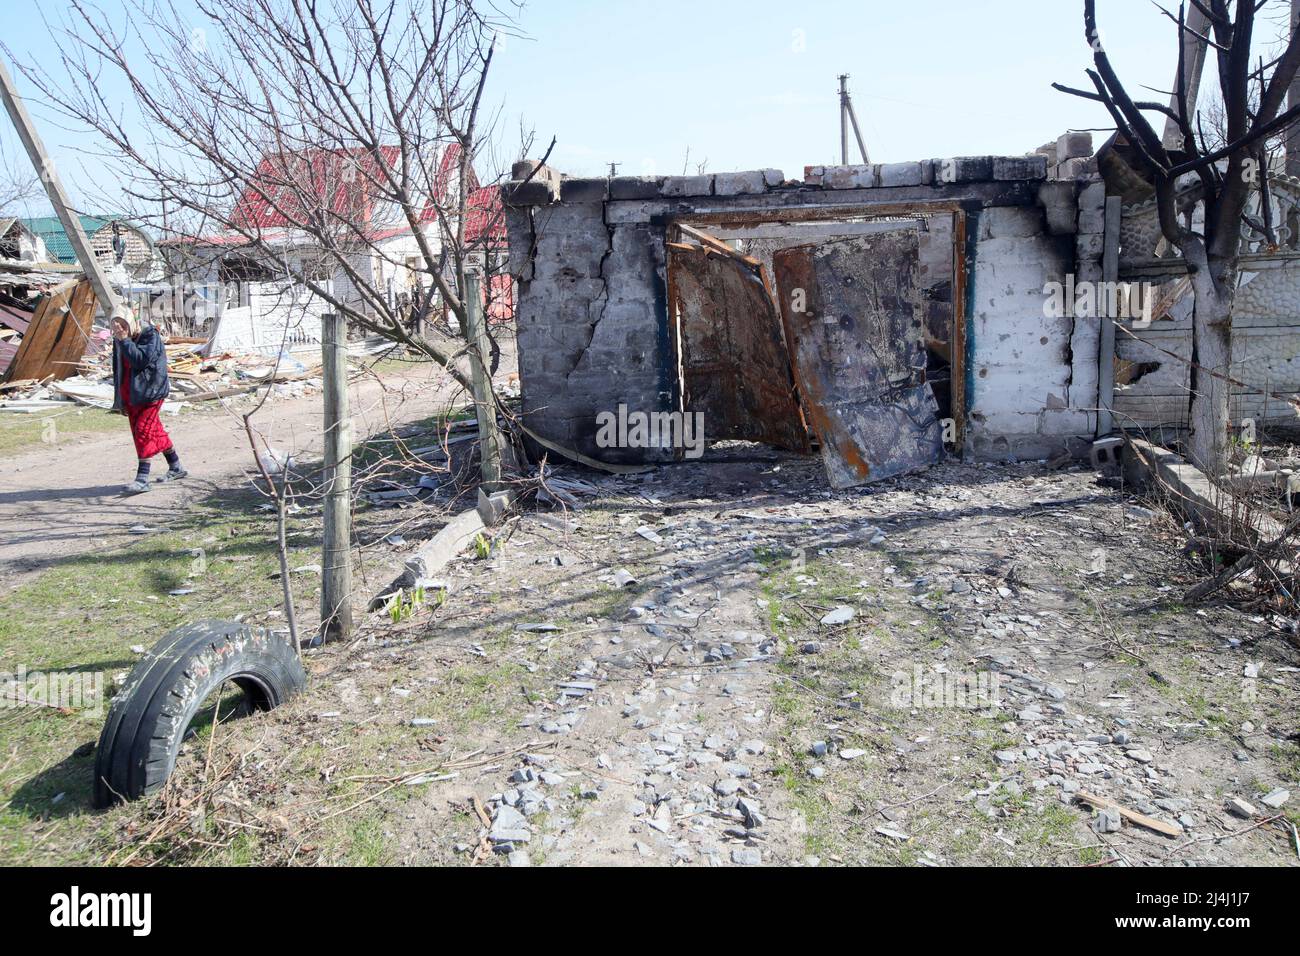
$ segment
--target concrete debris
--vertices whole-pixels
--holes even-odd
[[[1226,801],[1225,808],[1232,815],[1244,819],[1252,819],[1258,815],[1258,811],[1250,802],[1238,797],[1231,797]]]
[[[1290,798],[1290,794],[1289,790],[1282,788],[1277,788],[1260,798],[1260,802],[1271,809],[1280,809],[1288,803]]]
[[[847,606],[839,606],[826,614],[820,619],[820,623],[825,626],[833,626],[847,623],[855,617],[856,612],[854,608]]]
[[[879,826],[875,828],[875,833],[888,839],[900,842],[906,842],[911,839],[908,834],[898,829],[886,826]]]
[[[1093,828],[1099,833],[1111,833],[1118,832],[1121,827],[1121,816],[1117,808],[1104,808],[1098,810],[1093,820]]]

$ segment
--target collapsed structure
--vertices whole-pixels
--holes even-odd
[[[570,178],[532,162],[517,164],[505,195],[512,271],[519,281],[516,321],[524,416],[533,430],[547,439],[609,462],[665,461],[682,455],[681,447],[600,447],[597,418],[622,406],[650,414],[703,413],[707,438],[752,440],[800,451],[819,445],[833,485],[848,486],[923,467],[945,451],[977,458],[1022,459],[1081,453],[1117,424],[1185,423],[1187,366],[1169,355],[1190,356],[1190,303],[1183,262],[1161,246],[1153,203],[1128,202],[1103,177],[1088,134],[1072,133],[1029,156],[957,158],[882,165],[807,167],[802,181],[789,181],[777,170],[662,177]],[[1244,236],[1239,379],[1235,414],[1263,419],[1294,412],[1266,394],[1299,390],[1300,254]],[[1279,180],[1272,193],[1279,223],[1293,213],[1300,184]],[[1141,309],[1114,311],[1116,282],[1147,282],[1134,301]],[[1080,289],[1111,296],[1111,309],[1081,309]]]

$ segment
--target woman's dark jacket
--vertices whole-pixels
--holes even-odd
[[[129,337],[119,341],[114,339],[113,361],[114,411],[121,411],[123,358],[129,366],[129,403],[134,407],[141,407],[163,400],[170,392],[166,354],[162,338],[155,327],[146,325],[136,340]]]

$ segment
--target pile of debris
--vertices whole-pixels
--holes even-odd
[[[171,400],[164,403],[163,412],[172,413],[189,403],[217,400],[248,393],[270,384],[274,396],[294,397],[320,390],[322,386],[319,360],[311,366],[288,354],[269,359],[265,355],[224,353],[206,358],[201,353],[206,344],[184,339],[165,339],[171,385]],[[113,405],[112,357],[110,348],[95,349],[94,338],[75,368],[76,374],[62,379],[51,373],[40,379],[28,378],[0,383],[0,412],[35,413],[65,407],[68,401],[105,410]]]
[[[109,329],[95,326],[96,298],[86,278],[66,282],[39,298],[32,309],[24,301],[8,296],[0,298],[0,412],[41,413],[66,408],[68,401],[108,410],[112,405],[112,339]],[[185,404],[227,398],[272,385],[273,396],[296,397],[322,388],[319,356],[307,355],[310,366],[286,349],[277,356],[224,352],[212,355],[206,338],[164,337],[174,400],[164,403],[164,412],[175,412]]]

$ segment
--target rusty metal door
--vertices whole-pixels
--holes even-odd
[[[918,235],[911,226],[893,231],[776,251],[773,261],[787,341],[792,343],[792,364],[807,420],[819,439],[831,486],[844,488],[922,469],[940,460],[943,450],[937,403],[926,377],[923,314],[917,289]]]
[[[810,451],[810,439],[797,402],[780,319],[759,265],[732,251],[669,243],[670,289],[675,309],[685,410],[702,412],[707,440],[733,439],[755,441],[802,453]]]

